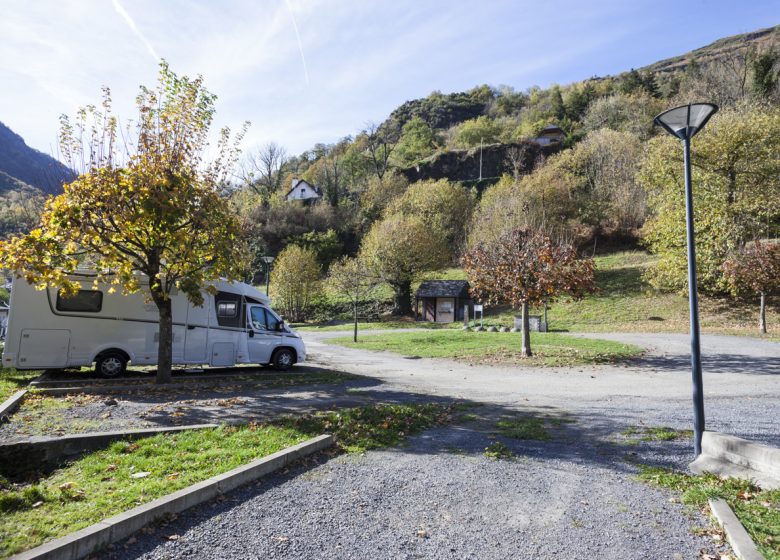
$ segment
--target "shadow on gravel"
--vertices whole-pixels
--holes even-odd
[[[762,357],[732,354],[728,355],[706,355],[702,355],[702,367],[705,372],[750,374],[757,375],[780,375],[780,356],[762,356]],[[631,366],[644,367],[657,370],[676,370],[688,372],[690,365],[690,358],[686,355],[671,355],[667,356],[647,356],[630,361]]]

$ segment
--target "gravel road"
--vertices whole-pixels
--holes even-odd
[[[305,333],[310,355],[319,367],[365,375],[367,380],[349,384],[367,399],[392,401],[463,399],[484,404],[474,410],[480,418],[470,419],[411,438],[408,446],[304,464],[229,494],[225,499],[189,511],[170,524],[117,545],[105,558],[510,558],[674,558],[686,559],[722,553],[708,537],[694,535],[692,529],[708,524],[699,513],[676,503],[672,494],[635,481],[635,462],[684,468],[691,459],[690,440],[621,445],[619,433],[627,427],[656,426],[691,427],[691,409],[687,338],[683,335],[593,335],[640,344],[649,349],[647,355],[628,365],[569,368],[535,368],[471,366],[445,360],[417,360],[326,345],[325,339],[340,333]],[[780,344],[744,338],[705,336],[703,346],[708,427],[780,446],[776,420],[780,402]],[[549,442],[519,441],[496,436],[516,454],[511,460],[490,460],[482,452],[496,438],[489,430],[492,418],[516,414],[568,415],[576,422],[563,425]]]

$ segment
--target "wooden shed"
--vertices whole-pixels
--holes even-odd
[[[464,280],[432,280],[421,283],[415,295],[415,319],[424,321],[446,323],[464,320],[464,307],[468,305],[468,315],[472,314],[473,302],[469,294],[469,283]]]

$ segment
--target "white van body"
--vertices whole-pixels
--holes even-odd
[[[2,359],[3,366],[21,369],[54,369],[101,364],[107,355],[116,356],[123,367],[129,362],[135,365],[153,365],[157,363],[159,317],[156,305],[144,300],[149,280],[142,276],[140,293],[123,295],[120,288],[110,294],[108,285],[103,284],[93,289],[94,273],[78,272],[69,277],[82,286],[75,297],[63,297],[57,288],[38,289],[17,277],[12,284],[7,334]],[[282,370],[305,360],[306,352],[302,339],[272,311],[267,296],[248,284],[222,281],[212,283],[217,295],[203,291],[204,303],[201,307],[191,305],[184,294],[174,289],[172,295],[173,333],[173,363],[227,367],[242,363],[272,364]],[[98,372],[111,377],[111,371]]]

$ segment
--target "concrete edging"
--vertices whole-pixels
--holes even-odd
[[[714,516],[723,529],[726,534],[727,539],[733,550],[740,560],[763,560],[763,556],[758,550],[755,544],[726,501],[722,499],[710,499],[709,504]]]
[[[109,544],[128,537],[145,526],[166,515],[179,513],[185,510],[213,499],[223,494],[286,466],[294,461],[322,450],[334,444],[335,440],[332,435],[324,434],[211,478],[112,517],[86,528],[11,557],[11,560],[78,560]]]
[[[24,398],[27,393],[27,390],[20,390],[15,393],[3,402],[0,406],[0,418],[8,415],[14,412]]]
[[[698,474],[709,472],[722,476],[728,476],[754,480],[762,489],[773,489],[780,488],[780,449],[728,435],[715,432],[705,431],[702,440],[702,454],[693,462],[689,466],[690,470]]]
[[[188,430],[198,429],[217,428],[218,424],[197,424],[183,426],[148,428],[103,432],[96,432],[53,437],[38,436],[27,440],[9,442],[0,444],[0,471],[10,474],[17,474],[43,467],[55,466],[63,459],[88,451],[100,450],[115,441],[137,439],[156,435],[162,433],[172,433]]]

